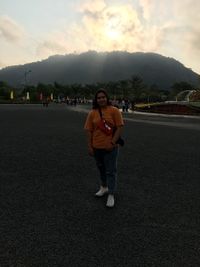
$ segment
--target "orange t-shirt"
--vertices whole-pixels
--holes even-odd
[[[110,144],[112,139],[112,135],[107,135],[99,129],[98,124],[101,119],[98,109],[92,109],[89,113],[86,120],[85,124],[84,129],[92,132],[92,145],[94,148],[105,149],[110,146]],[[123,119],[121,113],[118,109],[118,108],[112,106],[108,106],[104,108],[101,108],[103,120],[104,118],[112,127],[116,127],[123,126],[124,124]]]

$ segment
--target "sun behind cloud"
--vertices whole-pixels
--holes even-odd
[[[122,50],[132,52],[153,52],[168,56],[173,57],[199,72],[200,38],[200,32],[199,28],[200,14],[198,11],[200,7],[200,1],[194,0],[186,0],[178,1],[170,0],[166,1],[150,0],[83,0],[69,1],[63,0],[58,2],[74,2],[69,5],[62,3],[63,9],[62,15],[56,10],[59,6],[55,3],[55,14],[51,17],[51,21],[44,20],[43,15],[37,18],[41,25],[41,28],[34,28],[33,16],[18,20],[5,12],[0,15],[0,67],[15,64],[21,64],[32,61],[41,60],[55,54],[81,53],[89,50],[104,51]],[[33,8],[37,4],[33,0]],[[13,2],[17,3],[17,0],[13,0]],[[20,9],[24,9],[23,4]]]
[[[123,41],[121,45],[123,49],[123,43],[126,39],[126,42],[130,40],[134,33],[136,38],[137,31],[138,33],[141,29],[141,25],[136,13],[134,9],[128,5],[119,6],[121,5],[118,6],[111,6],[109,7],[105,10],[104,11],[102,15],[105,26],[105,36],[102,36],[102,38],[107,38],[107,37],[112,41],[118,40],[119,41]]]
[[[120,26],[120,18],[118,17],[111,17],[105,24],[105,31],[106,37],[110,38],[112,40],[119,40],[122,35],[121,29]]]

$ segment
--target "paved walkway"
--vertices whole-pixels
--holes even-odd
[[[122,112],[125,121],[130,121],[139,123],[143,123],[173,127],[198,130],[200,131],[200,116],[177,115],[173,115],[161,114],[154,113],[136,112],[129,111],[128,113],[124,112],[123,114]],[[85,113],[88,113],[89,109],[88,106],[80,105],[75,107],[73,106],[68,106],[68,109],[73,111]]]
[[[122,267],[126,266],[137,267],[179,267],[200,267],[200,189],[199,185],[200,161],[200,133],[197,129],[146,123],[145,119],[141,122],[127,120],[124,132],[126,146],[120,150],[118,181],[118,188],[116,196],[116,205],[114,209],[110,210],[105,207],[106,198],[96,199],[93,195],[98,186],[98,177],[94,161],[87,154],[83,125],[86,117],[85,113],[68,110],[65,105],[51,105],[47,109],[39,105],[25,106],[0,106],[0,182],[0,267],[26,267],[77,266]]]

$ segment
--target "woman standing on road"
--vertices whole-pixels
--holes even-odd
[[[93,109],[89,113],[86,120],[84,128],[87,133],[88,143],[88,147],[89,155],[94,156],[97,166],[99,170],[100,174],[101,183],[99,191],[95,194],[98,198],[108,193],[107,203],[106,206],[109,207],[114,207],[114,194],[116,187],[117,165],[117,160],[119,147],[118,142],[119,137],[121,134],[122,128],[124,124],[121,113],[117,108],[112,106],[109,100],[107,93],[104,89],[101,89],[96,92],[93,104]]]

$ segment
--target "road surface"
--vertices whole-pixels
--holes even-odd
[[[95,199],[94,194],[98,188],[98,175],[93,158],[87,155],[86,143],[83,126],[87,113],[72,111],[64,105],[51,105],[47,108],[37,105],[0,105],[0,217],[0,267],[39,267],[66,266],[77,267],[81,266],[122,267],[128,266],[135,267],[200,267],[200,157],[200,141],[199,120],[187,118],[168,118],[143,115],[125,115],[126,121],[123,134],[126,144],[120,151],[118,166],[118,184],[116,196],[116,205],[113,210],[106,208],[106,197]]]

